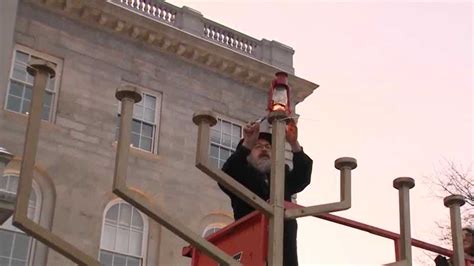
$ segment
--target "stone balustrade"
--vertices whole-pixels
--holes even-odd
[[[175,25],[176,17],[179,12],[179,8],[165,2],[157,0],[110,0],[109,2],[115,3],[120,5],[131,10],[142,14],[158,21],[167,23],[171,25]]]
[[[228,48],[234,51],[264,62],[293,74],[294,73],[293,62],[293,58],[294,50],[290,47],[275,41],[270,41],[265,39],[259,40],[227,27],[204,17],[200,12],[185,6],[181,8],[175,6],[169,3],[158,0],[107,0],[110,2],[152,19],[180,29],[186,32],[202,38]]]
[[[228,28],[208,19],[204,19],[204,27],[203,36],[208,39],[230,48],[246,54],[253,57],[256,57],[256,52],[259,47],[261,47],[260,41],[251,37],[247,36],[236,31]]]

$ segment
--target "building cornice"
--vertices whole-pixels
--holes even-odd
[[[25,1],[93,27],[122,36],[137,42],[143,43],[154,49],[173,55],[183,60],[216,72],[242,83],[262,90],[267,91],[275,73],[282,70],[243,53],[208,40],[202,37],[185,31],[168,23],[157,20],[105,0],[25,0]],[[300,102],[312,93],[318,85],[289,73],[289,83],[293,90],[292,97],[296,104]]]

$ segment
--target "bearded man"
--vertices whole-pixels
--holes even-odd
[[[272,137],[270,133],[260,132],[260,123],[249,123],[243,129],[244,137],[237,146],[236,150],[227,160],[223,166],[222,170],[260,197],[264,200],[269,200],[270,189],[269,185],[271,168],[271,147]],[[291,196],[296,193],[300,192],[311,182],[312,160],[304,152],[297,139],[298,134],[295,122],[291,121],[287,126],[286,131],[286,141],[290,144],[293,154],[293,168],[291,171],[288,165],[285,165],[285,193],[284,197],[286,201],[291,201]],[[285,266],[298,266],[296,239],[297,235],[297,224],[295,219],[291,219],[284,222],[284,251],[283,258]],[[255,209],[226,189],[220,186],[223,191],[230,197],[235,220],[239,219],[255,210]]]

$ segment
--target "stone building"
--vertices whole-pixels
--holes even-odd
[[[220,167],[241,137],[242,124],[265,115],[268,85],[277,69],[290,72],[290,83],[293,88],[293,104],[300,102],[318,86],[293,75],[292,57],[294,52],[291,48],[275,41],[258,40],[207,19],[199,12],[187,7],[180,8],[165,2],[148,0],[1,0],[0,5],[1,48],[0,54],[0,145],[15,155],[0,179],[0,194],[15,195],[17,187],[33,80],[26,70],[26,63],[32,58],[41,58],[54,63],[57,76],[49,80],[44,99],[40,138],[28,216],[42,226],[107,265],[189,265],[190,260],[180,255],[185,242],[113,194],[111,190],[114,166],[119,110],[119,104],[114,95],[117,87],[128,83],[143,90],[143,100],[136,106],[133,119],[131,157],[129,164],[128,185],[141,193],[153,204],[182,221],[194,231],[206,235],[232,222],[230,203],[215,182],[194,167],[197,130],[191,119],[194,112],[211,108],[219,117],[219,124],[212,129],[210,160]],[[0,265],[43,265],[60,266],[75,265],[70,260],[23,233],[8,221],[0,229]]]

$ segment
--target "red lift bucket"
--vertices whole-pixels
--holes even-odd
[[[268,245],[268,220],[264,215],[255,211],[214,233],[206,238],[207,240],[215,245],[228,254],[232,256],[243,265],[256,266],[261,266],[266,265],[266,257]],[[188,246],[183,248],[182,255],[192,258],[191,266],[216,266],[216,261],[207,256],[194,247]]]

